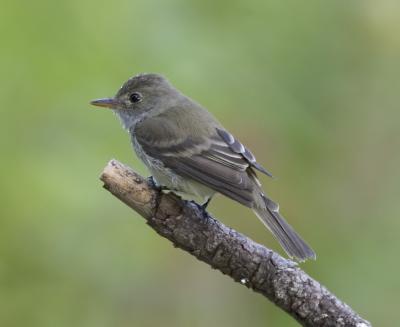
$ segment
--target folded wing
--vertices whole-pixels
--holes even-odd
[[[300,237],[279,213],[279,206],[264,195],[259,182],[256,176],[255,169],[271,176],[267,170],[257,163],[254,155],[230,134],[224,130],[216,128],[214,134],[206,140],[190,135],[184,138],[167,138],[159,139],[155,138],[156,133],[148,134],[149,129],[143,125],[143,129],[139,128],[135,131],[136,140],[148,156],[162,161],[165,166],[171,169],[178,175],[195,180],[224,195],[248,207],[252,208],[260,219],[274,235],[288,254],[301,261],[310,258],[315,258],[315,253]]]
[[[137,140],[147,155],[160,160],[169,168],[179,175],[185,177],[195,180],[249,207],[253,207],[254,197],[253,193],[255,188],[259,189],[259,184],[254,169],[260,170],[268,175],[270,175],[267,171],[258,164],[251,152],[247,149],[230,134],[223,130],[216,128],[214,135],[207,139],[197,138],[190,135],[176,143],[176,142],[165,140],[156,140],[153,134],[149,136],[145,130],[152,130],[143,125],[135,130],[135,135]]]

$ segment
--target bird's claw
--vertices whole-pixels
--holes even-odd
[[[153,176],[149,176],[147,180],[148,180],[148,184],[153,188],[157,189],[159,191],[170,190],[165,186],[164,186],[157,184],[157,183],[154,177]]]

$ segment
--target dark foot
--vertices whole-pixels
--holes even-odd
[[[202,213],[203,218],[207,219],[207,221],[210,217],[206,209],[207,209],[207,207],[211,201],[212,196],[211,198],[210,196],[203,204],[199,204],[192,200],[193,201],[189,201],[194,204]]]
[[[212,200],[212,196],[211,196],[205,201],[207,202],[204,202],[201,206],[205,211],[211,201]]]
[[[166,190],[170,190],[165,186],[162,186],[157,184],[156,181],[153,176],[149,176],[151,177],[148,177],[148,183],[154,188],[160,191]]]

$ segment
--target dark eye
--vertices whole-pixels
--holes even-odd
[[[134,92],[136,93],[132,93],[129,97],[129,98],[132,103],[136,103],[141,101],[142,99],[142,95],[140,93]]]

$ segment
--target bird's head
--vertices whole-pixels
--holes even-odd
[[[169,82],[166,78],[158,74],[150,73],[136,75],[126,81],[114,97],[108,98],[97,99],[90,102],[94,106],[109,108],[113,110],[119,117],[124,127],[128,129],[135,125],[139,121],[149,116],[156,115],[171,106],[180,98],[179,93]]]

